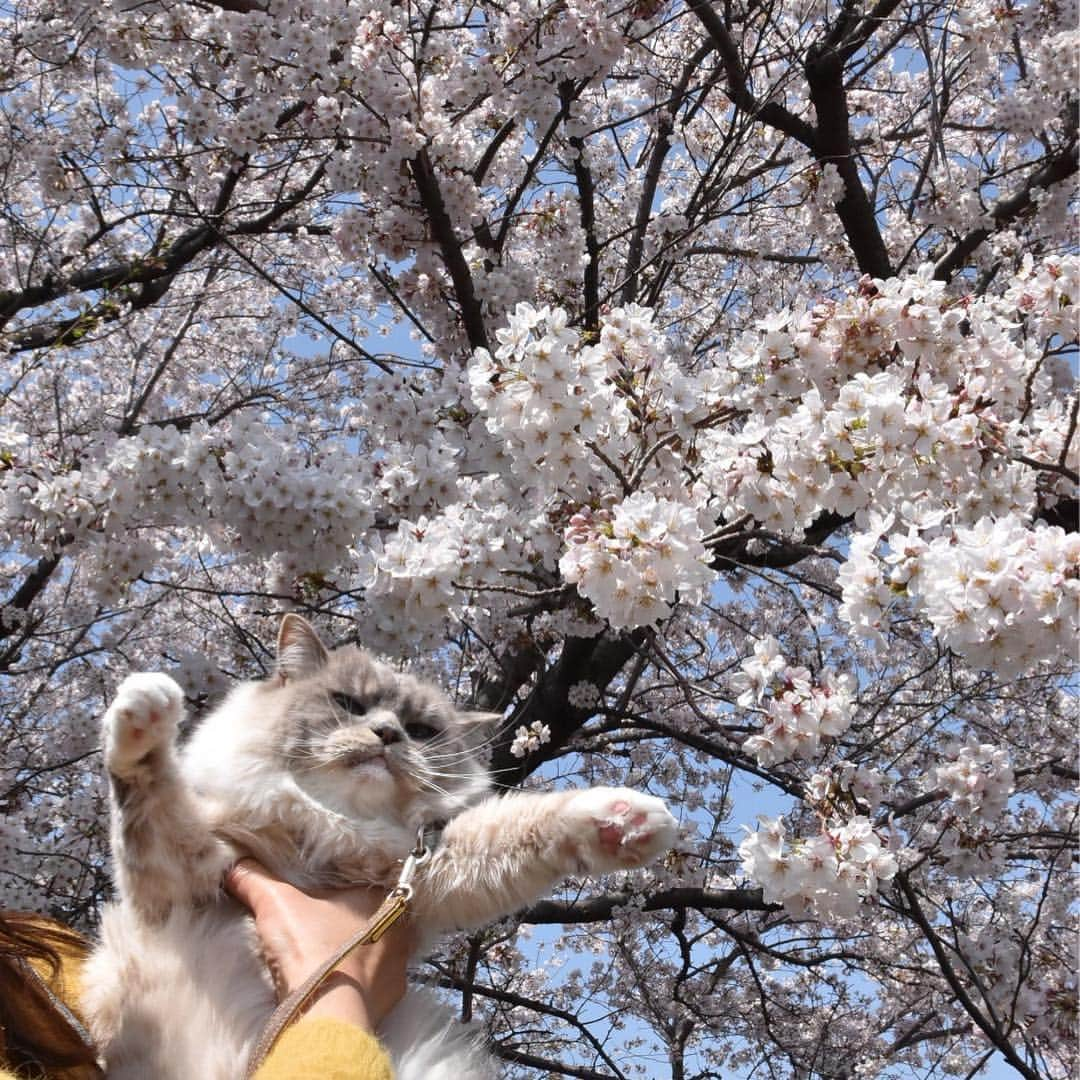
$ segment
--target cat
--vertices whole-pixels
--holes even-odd
[[[98,943],[86,965],[83,999],[85,1014],[111,1080],[240,1080],[253,1047],[277,1003],[248,913],[221,890],[222,875],[237,858],[249,853],[300,889],[359,883],[392,885],[421,825],[448,822],[432,857],[418,870],[410,908],[425,936],[481,925],[535,901],[568,873],[601,873],[645,865],[672,844],[677,824],[660,799],[622,788],[492,795],[481,752],[498,716],[459,712],[432,686],[391,669],[352,645],[328,651],[308,622],[290,613],[279,624],[276,673],[266,680],[240,683],[198,727],[181,751],[174,745],[184,703],[180,687],[165,674],[139,673],[125,678],[103,720],[103,753],[110,786],[112,860],[117,897],[103,912]],[[379,1031],[401,1080],[488,1080],[498,1075],[478,1036],[420,990],[411,989]]]

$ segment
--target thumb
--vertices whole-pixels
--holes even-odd
[[[233,897],[250,910],[255,913],[266,896],[268,885],[277,880],[257,861],[250,857],[245,857],[232,866],[225,875],[224,884],[226,889]]]

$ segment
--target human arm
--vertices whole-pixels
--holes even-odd
[[[371,1034],[404,994],[406,965],[415,937],[407,922],[394,926],[379,942],[361,946],[343,961],[314,996],[301,1022],[286,1030],[257,1075],[258,1080],[330,1076],[346,1080],[381,1080],[392,1075],[387,1057]],[[226,888],[250,910],[280,998],[285,997],[368,921],[383,898],[378,890],[358,887],[308,894],[274,877],[255,861],[245,858],[227,874]]]

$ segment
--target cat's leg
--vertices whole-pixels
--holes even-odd
[[[646,865],[674,843],[677,823],[660,799],[625,788],[593,788],[579,791],[542,794],[522,793],[490,798],[462,813],[448,824],[438,849],[417,882],[416,903],[421,921],[428,926],[443,928],[478,925],[532,903],[570,872],[597,874]]]
[[[110,785],[112,807],[111,835],[114,876],[121,900],[147,922],[158,923],[166,919],[174,905],[189,905],[216,894],[228,857],[222,845],[210,834],[192,793],[179,774],[175,749],[176,730],[183,714],[183,694],[176,682],[164,674],[144,673],[126,677],[103,720],[103,752]]]

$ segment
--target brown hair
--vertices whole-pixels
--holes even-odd
[[[51,1070],[83,1065],[95,1067],[95,1053],[36,976],[30,963],[42,964],[52,979],[59,973],[63,955],[84,956],[87,945],[77,933],[61,925],[25,913],[3,912],[0,916],[0,1022],[6,1046],[0,1046],[9,1066],[29,1077],[46,1077]]]

